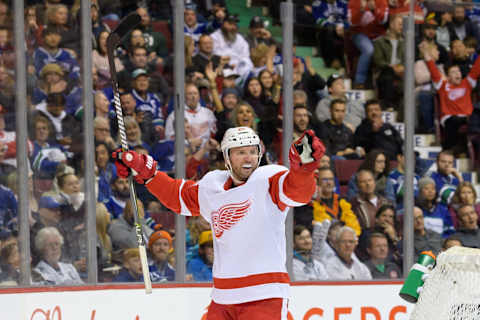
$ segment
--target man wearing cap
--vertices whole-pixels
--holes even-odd
[[[152,280],[152,281],[156,282],[163,281],[175,281],[175,271],[168,261],[169,253],[173,251],[172,242],[172,238],[168,232],[160,229],[162,225],[158,225],[154,228],[157,229],[150,237],[148,244],[148,248],[150,253],[151,260],[150,258],[149,264]]]
[[[49,63],[57,63],[62,66],[62,69],[68,73],[68,77],[73,80],[78,80],[80,77],[80,68],[76,59],[66,50],[62,48],[58,48],[62,39],[60,32],[54,27],[49,26],[43,30],[43,38],[44,44],[36,49],[35,50],[33,56],[36,74],[39,75],[44,66]]]
[[[189,261],[187,263],[187,274],[190,274],[193,278],[194,281],[212,281],[212,270],[214,258],[213,241],[212,231],[204,231],[200,234],[198,242],[199,246],[198,249],[198,255],[194,257]]]
[[[134,70],[132,74],[133,84],[132,94],[136,102],[136,118],[139,123],[142,133],[142,139],[148,143],[152,143],[163,137],[164,133],[164,119],[162,109],[162,100],[160,97],[149,90],[150,80],[149,73],[144,69],[139,68]]]
[[[254,48],[261,43],[265,43],[267,46],[276,45],[275,41],[272,37],[271,32],[266,29],[267,23],[259,16],[255,16],[250,20],[249,27],[249,31],[246,37],[246,40],[250,48]]]
[[[225,19],[220,29],[211,34],[214,44],[213,53],[222,56],[230,56],[229,65],[241,74],[250,71],[252,64],[250,60],[250,48],[246,40],[238,32],[238,28],[237,24],[239,21],[238,16],[230,14]]]
[[[346,108],[344,122],[354,131],[355,129],[365,117],[365,109],[360,101],[353,100],[349,100],[346,95],[346,91],[343,76],[338,74],[332,74],[327,80],[327,86],[329,95],[318,102],[315,111],[315,113],[319,121],[325,121],[331,119],[330,106],[332,101],[336,99],[344,100]]]

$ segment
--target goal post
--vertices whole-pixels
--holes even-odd
[[[438,256],[436,265],[426,279],[410,318],[412,320],[476,320],[480,319],[480,249],[476,249],[463,247],[453,247]]]

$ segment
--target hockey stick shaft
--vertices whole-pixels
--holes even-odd
[[[141,19],[139,15],[134,12],[123,19],[116,28],[112,32],[107,39],[107,53],[114,95],[114,104],[118,127],[121,145],[123,151],[128,151],[129,148],[126,136],[126,132],[121,104],[116,71],[114,51],[121,41],[134,27],[140,23]],[[146,294],[150,294],[152,292],[152,288],[147,258],[143,228],[139,215],[137,203],[137,197],[132,175],[131,173],[128,178],[130,193],[130,197],[134,210],[134,223],[136,235],[136,238],[139,249]]]

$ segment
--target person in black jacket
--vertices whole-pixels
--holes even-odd
[[[354,135],[351,127],[346,125],[344,122],[346,111],[346,101],[339,99],[334,99],[330,104],[330,110],[331,118],[326,120],[323,122],[324,132],[323,141],[329,154],[347,159],[357,159],[364,155],[364,151],[363,149],[356,152],[354,144]]]
[[[355,145],[364,148],[366,153],[373,149],[382,149],[389,159],[396,159],[397,154],[401,153],[402,150],[403,140],[399,133],[393,125],[384,122],[382,118],[382,112],[380,102],[374,98],[365,102],[365,107],[367,116],[356,129],[354,136]]]

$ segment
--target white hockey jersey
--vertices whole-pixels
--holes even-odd
[[[231,179],[228,171],[215,171],[207,173],[197,184],[192,181],[174,180],[159,171],[146,187],[169,208],[184,215],[202,215],[212,226],[214,253],[212,300],[220,304],[235,304],[270,298],[289,298],[289,278],[286,268],[286,254],[285,221],[288,206],[299,206],[308,202],[315,189],[313,172],[287,170],[284,166],[269,165],[257,168],[243,185],[231,188]],[[174,189],[165,190],[166,185],[175,185]]]

